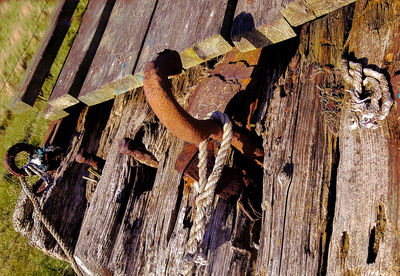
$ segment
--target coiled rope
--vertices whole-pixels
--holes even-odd
[[[206,256],[204,254],[201,249],[207,225],[211,216],[212,208],[216,185],[221,176],[226,157],[230,148],[233,134],[231,122],[228,115],[217,111],[208,116],[212,119],[220,121],[223,126],[223,137],[221,145],[218,151],[213,169],[207,180],[207,147],[208,139],[200,143],[199,148],[199,162],[198,166],[199,170],[199,185],[195,201],[196,207],[194,214],[194,219],[189,238],[186,247],[187,254],[186,257],[186,265],[181,273],[184,275],[188,274],[193,268],[195,264],[203,266],[207,264]]]
[[[354,129],[359,125],[363,128],[368,129],[375,129],[380,126],[376,122],[384,120],[389,113],[393,104],[393,100],[390,94],[388,82],[386,78],[383,74],[368,68],[363,69],[361,64],[350,61],[349,63],[346,58],[342,57],[340,61],[340,70],[344,81],[353,88],[349,90],[345,90],[351,95],[351,106],[353,113],[352,117],[353,123],[349,128]],[[372,93],[366,98],[361,100],[361,95],[363,91],[363,87]],[[380,106],[380,100],[382,103]]]
[[[38,200],[31,190],[30,190],[25,181],[21,176],[20,178],[20,182],[24,192],[32,202],[34,209],[40,220],[60,246],[63,251],[69,260],[73,269],[78,276],[83,276],[73,256],[73,252],[67,244],[65,243],[52,224],[44,215],[42,211]]]

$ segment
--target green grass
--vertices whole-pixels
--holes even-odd
[[[9,103],[17,89],[34,54],[46,32],[52,12],[57,4],[56,0],[39,0],[35,1],[23,0],[0,1],[0,87],[1,91],[0,102],[0,158],[4,157],[6,150],[15,143],[23,141],[36,145],[40,145],[48,126],[49,122],[40,117],[46,103],[40,100],[36,102],[34,108],[22,114],[14,114],[7,109]],[[0,169],[0,275],[69,275],[73,274],[71,267],[66,263],[51,258],[30,246],[25,238],[20,234],[15,232],[12,225],[12,216],[15,204],[20,193],[21,189],[17,181],[5,169],[1,161]],[[89,0],[81,0],[71,22],[71,26],[42,89],[42,93],[45,98],[49,97],[66,58],[80,24],[81,18]]]

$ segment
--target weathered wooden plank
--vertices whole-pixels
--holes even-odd
[[[122,222],[123,215],[133,188],[130,179],[133,172],[128,157],[121,155],[118,150],[118,144],[119,140],[125,137],[133,137],[140,128],[145,119],[149,116],[150,110],[145,101],[143,92],[138,93],[130,92],[134,97],[125,107],[118,130],[113,140],[106,162],[100,182],[98,184],[86,217],[83,223],[75,251],[75,258],[81,259],[81,265],[93,273],[102,273],[102,268],[106,266],[112,252],[118,230]],[[145,183],[135,183],[138,185]],[[118,170],[114,169],[118,166]]]
[[[130,90],[131,88],[120,90],[115,90],[112,88],[108,88],[108,84],[116,80],[129,76],[132,77],[125,78],[128,83],[133,79],[132,74],[139,55],[157,0],[142,0],[134,1],[124,0],[122,1],[117,1],[113,9],[107,26],[100,43],[95,56],[78,97],[79,100],[89,105],[93,105],[113,98],[119,94]]]
[[[336,140],[328,130],[327,122],[321,114],[323,109],[320,103],[317,86],[330,85],[328,74],[318,74],[318,68],[327,64],[335,64],[335,59],[340,53],[340,49],[334,49],[318,44],[309,49],[309,42],[318,41],[323,42],[322,37],[336,45],[344,44],[346,12],[341,11],[305,26],[300,35],[301,39],[298,51],[285,70],[284,63],[291,54],[284,52],[284,45],[279,52],[275,49],[265,48],[269,54],[266,58],[271,64],[271,68],[265,72],[273,80],[267,80],[267,98],[271,100],[265,113],[266,119],[264,127],[267,131],[264,141],[265,157],[264,161],[263,222],[260,238],[260,249],[257,262],[257,272],[261,275],[317,275],[326,270],[326,254],[329,243],[329,233],[331,225],[329,208],[332,208],[332,199],[328,195],[334,196],[335,170],[337,166],[335,158],[339,149]],[[329,36],[325,38],[328,27],[330,31]]]
[[[57,120],[65,117],[69,115],[69,113],[62,109],[59,109],[54,107],[50,104],[48,103],[45,108],[42,114],[43,118],[50,120]]]
[[[145,41],[143,47],[135,72],[135,75],[141,83],[145,65],[157,56],[155,55],[165,49],[172,49],[180,52],[181,57],[184,68],[189,68],[215,57],[226,53],[233,48],[226,39],[229,39],[230,23],[233,17],[234,8],[230,0],[214,1],[190,1],[188,0],[176,2],[168,0],[161,0],[158,4]]]
[[[316,18],[316,17],[311,8],[304,0],[295,0],[285,6],[285,8],[281,10],[281,12],[290,25],[295,27],[303,24]]]
[[[331,245],[329,252],[328,274],[356,273],[363,275],[397,275],[400,271],[400,248],[398,233],[400,224],[399,209],[400,192],[399,185],[399,138],[398,134],[399,126],[399,119],[396,108],[392,107],[391,113],[377,130],[358,130],[352,131],[348,128],[350,124],[347,112],[342,122],[340,137],[342,141],[340,148],[341,152],[337,183],[337,197]],[[400,68],[400,58],[398,54],[400,37],[399,32],[400,2],[391,0],[365,3],[361,1],[356,3],[353,25],[349,37],[349,52],[354,54],[355,58],[363,63],[363,66],[368,66],[386,73],[387,78],[393,77]]]
[[[191,67],[229,51],[233,48],[226,39],[229,35],[230,24],[233,13],[233,8],[229,0],[225,0],[221,2],[209,1],[181,1],[177,3],[167,0],[163,0],[158,2],[142,48],[138,60],[133,58],[126,61],[126,68],[116,73],[105,82],[103,87],[91,92],[91,97],[98,98],[92,102],[95,103],[141,86],[143,79],[143,71],[146,64],[155,57],[157,53],[167,49],[174,49],[181,53],[183,64],[185,68]],[[82,96],[83,101],[91,105],[91,100],[86,100],[87,96]],[[192,8],[194,4],[197,8]]]
[[[305,2],[314,13],[317,17],[324,15],[342,7],[349,4],[356,2],[356,0],[322,0],[324,1],[318,0],[304,0]]]
[[[185,264],[184,251],[190,228],[188,210],[191,206],[192,196],[188,194],[180,174],[174,169],[175,161],[184,143],[172,137],[165,128],[159,126],[154,129],[147,127],[152,116],[141,90],[120,96],[133,96],[123,110],[118,111],[122,116],[118,131],[111,143],[104,170],[81,230],[74,256],[80,260],[82,266],[92,273],[101,273],[105,269],[115,275],[161,275],[165,274],[178,275]],[[249,219],[235,208],[235,202],[219,199],[207,232],[205,242],[210,261],[208,265],[200,269],[202,274],[227,275],[234,273],[243,273],[251,270],[251,265],[254,261],[255,253],[239,245],[230,243],[236,236],[248,234],[242,229],[248,229]],[[150,168],[131,167],[128,159],[117,151],[119,139],[126,137],[135,137],[145,121],[143,143],[154,152],[154,156],[160,156],[159,166],[156,172]],[[190,79],[172,83],[175,91],[179,94],[193,87],[198,82],[196,75],[204,70],[200,65],[197,70],[181,77]],[[152,176],[156,178],[151,181],[145,180]]]
[[[97,149],[101,134],[107,119],[107,115],[111,109],[109,103],[91,108],[86,107],[82,112],[69,117],[62,121],[61,125],[56,134],[53,145],[59,146],[68,149],[62,162],[55,176],[54,182],[50,187],[47,193],[40,198],[42,205],[42,209],[45,215],[66,243],[69,248],[73,249],[78,238],[87,203],[85,196],[85,180],[81,177],[88,174],[88,166],[79,164],[75,160],[76,155],[82,148],[92,153]],[[40,221],[38,217],[31,212],[33,212],[30,201],[26,196],[22,191],[17,203],[13,217],[14,229],[27,237],[31,245],[43,251],[47,254],[53,257],[68,261],[61,249]]]
[[[34,104],[41,90],[43,84],[48,74],[59,49],[69,28],[69,22],[79,1],[73,0],[61,0],[53,14],[50,25],[45,37],[42,41],[24,76],[24,78],[18,88],[18,92],[16,96],[12,101],[10,108],[16,112],[22,112],[32,107]]]
[[[80,91],[101,39],[109,19],[115,0],[101,0],[97,1],[90,1],[84,15],[78,32],[56,84],[54,89],[48,102],[56,109],[61,110],[66,108],[79,102],[78,97]]]
[[[275,1],[263,0],[239,0],[236,9],[231,34],[233,42],[240,51],[249,51],[288,39],[296,36],[295,32],[284,18],[280,11],[293,2],[293,0],[279,0]]]

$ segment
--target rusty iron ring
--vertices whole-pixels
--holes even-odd
[[[8,171],[12,174],[19,177],[26,176],[28,175],[23,168],[19,168],[15,163],[15,159],[17,155],[21,152],[26,152],[30,155],[34,154],[34,153],[38,148],[32,145],[25,143],[17,143],[7,150],[7,151],[4,158],[4,164]]]

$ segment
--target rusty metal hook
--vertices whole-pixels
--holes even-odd
[[[209,138],[221,140],[223,132],[220,123],[214,120],[200,120],[194,118],[181,107],[174,97],[168,83],[168,76],[179,74],[182,70],[182,63],[177,51],[166,50],[161,53],[152,61],[147,64],[144,73],[144,77],[143,88],[148,102],[159,119],[169,131],[173,133],[179,138],[187,142],[197,144]],[[254,160],[262,166],[264,153],[262,148],[256,145],[247,130],[242,129],[233,123],[233,134],[232,145],[246,156]]]

